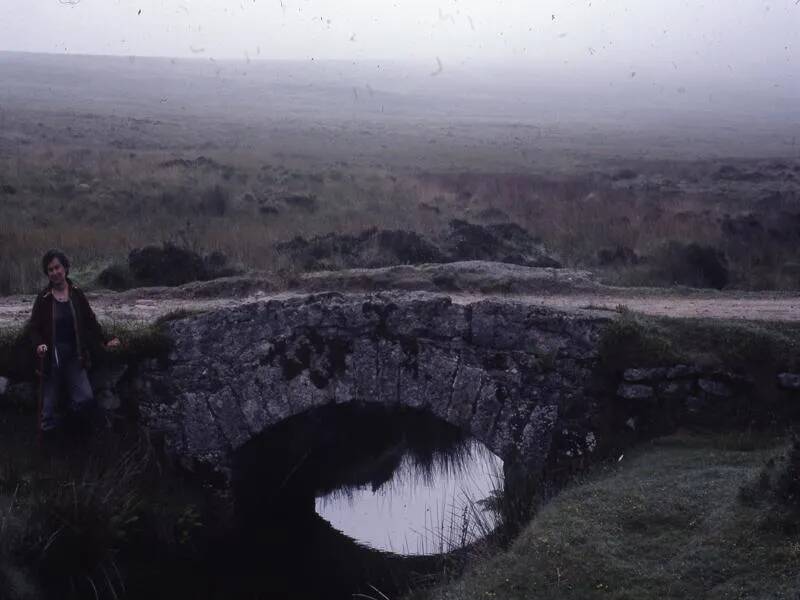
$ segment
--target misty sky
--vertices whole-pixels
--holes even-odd
[[[514,63],[543,62],[636,71],[679,69],[701,73],[747,72],[794,85],[800,61],[800,0],[594,0],[590,1],[480,0],[324,0],[1,0],[0,5],[0,50],[68,53],[256,59],[408,59],[430,63],[463,64],[486,60]]]

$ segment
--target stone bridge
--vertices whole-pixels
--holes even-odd
[[[167,359],[147,364],[136,379],[140,408],[148,426],[164,432],[167,448],[192,470],[207,467],[229,474],[235,452],[264,431],[290,417],[330,403],[380,403],[387,406],[403,406],[427,411],[475,437],[509,464],[517,464],[534,471],[545,464],[559,423],[577,411],[585,417],[594,401],[589,395],[603,318],[556,312],[550,309],[495,300],[458,305],[445,296],[394,293],[367,295],[327,293],[285,300],[273,300],[184,318],[167,324],[166,331],[175,344]],[[595,442],[590,433],[584,441],[590,451]]]

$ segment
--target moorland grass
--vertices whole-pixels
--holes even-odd
[[[36,446],[29,417],[5,410],[0,411],[0,445],[3,459],[0,463],[0,597],[14,600],[48,598],[82,598],[115,599],[155,594],[159,597],[179,597],[182,589],[193,596],[205,584],[191,574],[198,558],[207,554],[216,521],[213,499],[198,486],[184,480],[154,446],[149,435],[132,426],[97,432],[91,439],[64,439]]]
[[[796,598],[800,590],[800,540],[797,529],[774,527],[776,511],[784,510],[769,503],[742,503],[739,489],[757,478],[766,461],[782,451],[774,438],[734,445],[729,435],[722,439],[680,434],[654,441],[595,471],[573,484],[540,511],[506,552],[473,564],[461,578],[409,595],[415,600],[480,600],[588,599],[597,598],[625,600],[719,598]]]
[[[436,234],[443,231],[454,217],[482,223],[492,211],[527,229],[567,266],[597,270],[607,282],[625,285],[672,285],[675,273],[704,271],[704,267],[672,253],[664,259],[664,248],[697,244],[725,258],[731,287],[747,289],[798,289],[800,250],[788,221],[775,217],[781,212],[791,216],[798,212],[796,197],[787,193],[764,211],[759,197],[732,194],[724,204],[694,191],[668,197],[642,188],[632,189],[585,171],[566,176],[503,172],[429,173],[422,162],[416,171],[378,167],[335,166],[298,168],[260,163],[257,158],[209,152],[201,165],[175,166],[175,155],[156,150],[136,154],[109,148],[103,150],[45,143],[23,148],[15,161],[0,161],[0,180],[12,183],[16,191],[0,200],[0,295],[34,291],[40,279],[38,260],[45,248],[62,246],[91,278],[107,265],[124,264],[131,248],[168,242],[202,253],[219,251],[246,268],[276,273],[293,268],[289,259],[274,248],[277,242],[329,233],[358,233],[372,227]],[[708,164],[686,165],[675,176],[690,181],[707,176]],[[314,199],[310,206],[293,206],[283,198],[300,195]],[[599,258],[602,252],[629,258],[608,264]],[[675,167],[664,163],[661,174]]]
[[[647,316],[619,306],[617,317],[608,323],[601,336],[599,348],[601,368],[610,373],[616,373],[625,368],[662,366],[680,363],[722,367],[747,372],[768,372],[791,371],[800,368],[800,324],[795,323],[699,318],[675,318]]]

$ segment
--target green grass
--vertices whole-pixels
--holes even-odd
[[[649,367],[685,363],[720,366],[752,372],[766,369],[772,372],[791,371],[800,368],[800,324],[793,323],[691,318],[670,318],[646,316],[621,307],[618,318],[607,324],[600,341],[600,358],[603,369],[609,373],[632,367]]]
[[[797,598],[800,591],[800,537],[796,530],[773,527],[775,507],[768,503],[744,503],[739,499],[741,486],[757,478],[768,458],[780,452],[758,440],[677,435],[655,441],[623,457],[618,463],[598,469],[581,483],[570,486],[540,512],[507,551],[471,566],[462,578],[428,591],[411,594],[417,600],[537,599],[621,599],[708,598]]]

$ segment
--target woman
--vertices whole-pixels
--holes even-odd
[[[63,252],[51,248],[42,258],[42,267],[49,280],[48,286],[37,295],[32,311],[30,335],[35,353],[39,360],[42,381],[41,431],[45,436],[57,429],[61,422],[58,407],[62,390],[66,393],[68,409],[87,422],[94,406],[94,398],[87,374],[92,353],[99,347],[112,348],[119,346],[119,340],[115,337],[109,339],[104,333],[84,294],[68,277],[70,262]]]

